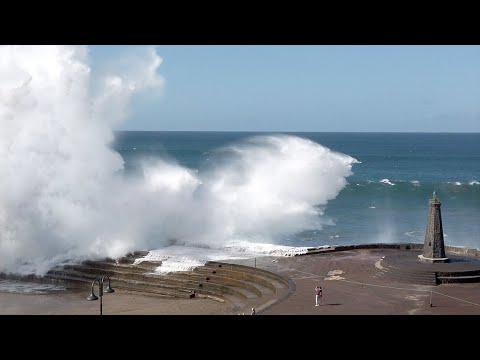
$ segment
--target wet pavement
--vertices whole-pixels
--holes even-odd
[[[282,258],[276,257],[263,257],[254,259],[230,261],[276,272],[292,279],[297,289],[284,300],[274,304],[257,314],[263,315],[409,315],[419,314],[426,315],[445,315],[449,314],[480,315],[480,283],[460,284],[444,284],[437,286],[416,285],[392,281],[379,276],[379,269],[375,265],[383,257],[391,255],[398,250],[380,249],[363,249],[348,251],[324,253]],[[170,314],[191,315],[236,314],[228,304],[200,298],[190,299],[168,299],[156,296],[145,296],[118,290],[113,294],[106,294],[103,299],[103,314],[138,314],[143,315]],[[99,301],[87,301],[88,290],[71,290],[51,289],[44,293],[6,292],[0,292],[0,314],[76,314],[95,315],[99,313]],[[314,289],[316,285],[322,285],[323,295],[319,306],[315,307],[315,294]],[[36,291],[46,291],[38,287]]]

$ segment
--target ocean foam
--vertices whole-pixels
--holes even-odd
[[[462,184],[463,183],[457,181],[455,182],[447,182],[448,184],[452,184],[456,186],[461,186]]]
[[[405,232],[405,235],[409,237],[415,238],[419,238],[424,236],[424,232],[416,230],[412,231],[409,231]]]
[[[392,185],[392,186],[396,184],[392,183],[389,179],[383,179],[378,182],[386,184],[391,185]]]
[[[201,266],[210,261],[216,261],[246,259],[265,256],[273,256],[278,257],[293,256],[307,253],[310,248],[306,247],[297,247],[258,243],[253,243],[246,241],[233,241],[223,247],[219,248],[211,248],[182,245],[175,245],[163,248],[152,250],[144,257],[135,260],[135,265],[144,261],[163,262],[155,271],[157,273],[167,273],[183,271],[190,271],[197,267]]]
[[[26,282],[13,280],[0,280],[0,292],[12,293],[21,294],[45,294],[53,292],[62,291],[66,291],[65,287],[49,284],[42,284],[30,282]]]
[[[480,182],[473,180],[475,181],[471,181],[470,180],[469,185],[480,185]]]

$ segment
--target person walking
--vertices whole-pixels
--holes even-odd
[[[322,296],[322,290],[321,286],[317,285],[315,288],[315,306],[319,306],[320,300],[320,299]]]

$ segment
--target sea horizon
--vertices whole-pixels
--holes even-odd
[[[336,196],[320,207],[318,228],[306,228],[295,233],[278,233],[268,239],[252,235],[242,240],[269,243],[273,246],[291,246],[300,248],[341,244],[423,242],[426,226],[428,202],[435,190],[442,201],[446,245],[480,248],[480,228],[476,219],[480,208],[480,133],[396,133],[296,132],[284,133],[213,131],[117,131],[113,148],[125,158],[125,172],[135,172],[140,158],[164,158],[201,175],[217,161],[224,164],[225,158],[219,157],[218,149],[249,142],[252,136],[289,135],[307,139],[335,151],[357,159],[358,163],[352,165],[352,174],[346,178],[346,183]],[[237,250],[248,251],[248,245],[243,241],[242,248]],[[315,186],[310,183],[298,187]],[[248,170],[242,176],[250,177]],[[283,181],[272,177],[271,181]],[[318,186],[328,186],[328,182]]]

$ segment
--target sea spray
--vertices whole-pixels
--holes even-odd
[[[205,248],[221,249],[234,241],[273,243],[279,235],[322,226],[323,207],[342,190],[356,160],[349,156],[334,152],[312,141],[298,137],[283,135],[258,136],[219,150],[211,156],[213,165],[197,172],[166,159],[143,160],[140,173],[133,177],[123,176],[123,158],[109,146],[113,139],[112,129],[126,119],[130,98],[142,90],[162,88],[164,81],[157,73],[161,60],[154,47],[144,47],[143,57],[136,57],[117,74],[107,73],[93,79],[88,57],[88,48],[83,46],[2,46],[0,52],[0,271],[43,274],[52,266],[62,261],[104,257],[119,257],[130,251],[142,249],[156,249],[172,244],[201,246]]]

